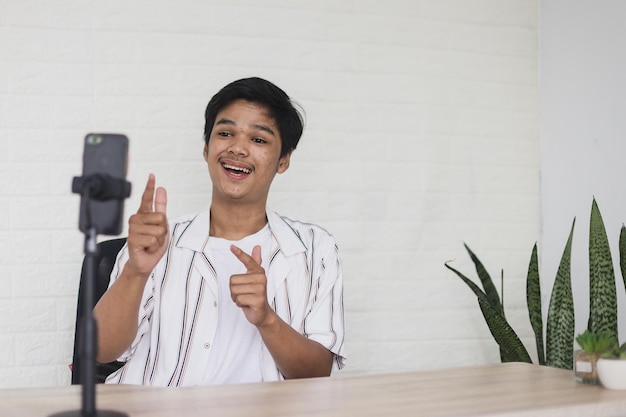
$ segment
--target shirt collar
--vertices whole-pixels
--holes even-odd
[[[187,248],[197,252],[202,252],[204,251],[208,241],[210,221],[210,212],[207,210],[196,214],[187,224],[178,224],[178,226],[183,228],[175,244],[176,247]],[[307,249],[296,231],[288,224],[284,218],[280,216],[272,210],[267,210],[266,213],[270,229],[275,240],[276,240],[281,251],[285,256],[289,256],[303,252]]]

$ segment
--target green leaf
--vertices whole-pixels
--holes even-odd
[[[443,264],[452,271],[472,290],[479,300],[483,300],[484,302],[489,303],[487,296],[481,288],[459,271],[452,267],[446,263]],[[500,354],[502,362],[505,362],[506,355],[502,348],[500,350]],[[486,316],[484,320],[487,320]]]
[[[573,363],[574,319],[574,310],[571,286],[571,250],[575,219],[574,219],[569,236],[560,263],[552,290],[548,311],[546,341],[546,364],[557,368],[572,369]]]
[[[624,282],[624,288],[626,291],[626,227],[622,223],[622,228],[619,233],[619,266],[622,273],[622,279]]]
[[[505,318],[506,317],[504,309],[505,302],[504,295],[504,273],[503,269],[501,270],[500,285],[501,302],[502,310],[502,314]]]
[[[588,329],[597,334],[608,331],[617,337],[617,301],[614,269],[607,235],[600,211],[594,197],[592,205],[589,238],[589,275],[590,295]]]
[[[520,346],[516,346],[513,342],[507,342],[510,338],[509,336],[505,342],[500,343],[494,333],[499,334],[504,331],[507,334],[513,333],[516,339],[519,339],[510,325],[506,322],[506,318],[500,313],[496,307],[492,306],[483,290],[470,279],[461,272],[452,267],[446,262],[445,267],[455,273],[472,291],[478,299],[478,305],[484,304],[490,307],[485,314],[486,307],[480,307],[489,330],[500,347],[500,359],[504,362],[531,362],[524,360],[525,356],[518,353],[523,350],[529,356],[521,341],[519,343]],[[510,343],[513,345],[504,348],[503,343]],[[497,330],[503,327],[509,327],[507,331],[501,330]],[[498,329],[491,329],[493,325]],[[498,316],[494,318],[494,314]]]
[[[538,265],[537,245],[535,242],[532,252],[528,268],[526,287],[526,296],[530,322],[534,333],[538,357],[538,361],[540,365],[545,365],[545,360],[543,334],[543,325],[541,299],[540,280]]]
[[[504,315],[504,310],[499,297],[498,293],[494,284],[489,274],[484,267],[482,263],[469,247],[464,243],[465,247],[475,266],[476,271],[484,290],[484,292],[490,305],[498,310],[500,314]]]
[[[478,301],[480,308],[487,323],[491,333],[500,347],[501,352],[502,362],[521,362],[532,363],[530,356],[519,338],[504,317],[492,306],[486,300],[479,297]]]
[[[605,332],[598,334],[592,332],[587,329],[576,337],[576,341],[585,352],[592,354],[607,354],[614,350],[619,350],[619,344],[615,335],[610,332]]]
[[[471,280],[459,271],[452,267],[447,263],[444,263],[445,267],[449,269],[455,273],[474,293],[479,299],[483,299],[488,302],[486,294]]]

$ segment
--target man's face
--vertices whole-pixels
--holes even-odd
[[[221,199],[228,201],[265,204],[271,183],[276,173],[283,173],[289,167],[290,154],[280,157],[281,147],[281,136],[277,125],[264,106],[244,100],[237,100],[224,107],[217,115],[210,135],[209,142],[204,148],[204,155],[213,184],[213,199]]]

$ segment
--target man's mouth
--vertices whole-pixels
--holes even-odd
[[[232,165],[227,163],[223,163],[222,165],[224,169],[234,174],[239,175],[246,175],[251,173],[252,171],[251,169],[239,166]]]

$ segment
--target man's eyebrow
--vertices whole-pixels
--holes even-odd
[[[266,125],[260,124],[254,124],[250,127],[257,130],[265,131],[273,136],[277,136],[273,129]],[[234,120],[226,118],[221,118],[215,122],[215,125],[225,125],[236,126],[237,124]]]
[[[251,126],[255,129],[259,130],[264,131],[272,135],[272,136],[276,136],[274,130],[270,128],[271,127],[264,125],[254,124]]]
[[[215,125],[225,124],[230,125],[236,125],[236,124],[233,120],[225,118],[221,118],[215,122]]]

